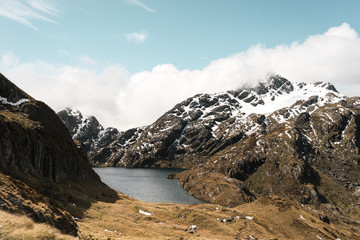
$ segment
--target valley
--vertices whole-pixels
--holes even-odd
[[[37,101],[1,75],[0,80],[0,178],[0,205],[5,217],[0,224],[0,237],[17,238],[9,236],[14,225],[24,230],[22,238],[36,239],[40,231],[54,240],[75,237],[83,239],[360,239],[359,149],[360,135],[359,106],[360,98],[343,96],[329,83],[295,84],[276,74],[260,82],[257,87],[240,89],[212,95],[206,94],[197,95],[178,104],[149,126],[120,131],[114,128],[105,128],[93,117],[83,116],[80,111],[66,109],[57,114],[44,103]],[[187,205],[168,203],[152,203],[140,201],[112,189],[103,183],[92,167],[102,167],[155,168],[184,168],[188,170],[167,176],[177,180],[191,195],[210,203]],[[12,214],[21,217],[21,221],[10,222]],[[27,226],[21,225],[22,221],[28,222]],[[265,114],[264,109],[272,110]]]

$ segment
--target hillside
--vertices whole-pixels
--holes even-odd
[[[64,233],[77,235],[78,228],[73,218],[75,212],[69,211],[67,206],[76,196],[64,190],[64,186],[71,184],[75,186],[84,184],[82,192],[84,195],[90,186],[94,186],[94,189],[101,190],[97,193],[106,192],[114,192],[102,183],[97,175],[92,169],[85,152],[80,143],[76,144],[71,138],[67,129],[52,109],[45,104],[36,100],[24,92],[0,74],[0,177],[1,181],[0,188],[0,203],[1,209],[13,213],[25,214],[36,222],[46,223],[56,227]]]

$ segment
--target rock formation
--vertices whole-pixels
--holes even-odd
[[[76,235],[77,227],[70,214],[60,207],[58,200],[62,198],[60,185],[66,182],[80,183],[89,181],[95,184],[101,184],[100,179],[91,167],[85,151],[73,141],[67,129],[52,109],[45,104],[34,99],[16,86],[2,75],[0,73],[0,175],[1,179],[0,204],[1,209],[26,214],[39,222],[46,222],[59,228],[64,232]]]
[[[57,114],[62,121],[68,129],[73,139],[81,141],[84,145],[86,151],[91,151],[107,146],[117,138],[119,134],[118,130],[115,128],[109,128],[105,129],[98,121],[94,116],[83,116],[80,111],[67,108],[57,113]]]

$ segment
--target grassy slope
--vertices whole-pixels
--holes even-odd
[[[53,190],[57,196],[57,202],[62,204],[62,208],[69,211],[71,215],[82,220],[78,222],[80,239],[244,239],[251,236],[261,239],[318,239],[317,235],[323,239],[360,239],[360,229],[357,223],[344,223],[340,221],[328,224],[320,221],[317,211],[289,200],[273,196],[261,198],[253,202],[241,205],[234,208],[228,208],[213,204],[186,205],[176,204],[156,204],[139,201],[120,193],[115,193],[101,184],[68,182]],[[43,224],[35,224],[25,216],[21,217],[0,212],[0,239],[71,239],[73,238],[62,235],[55,229]],[[195,224],[198,229],[194,234],[184,230]],[[152,214],[148,216],[140,213],[139,209]],[[232,219],[223,223],[222,219]]]
[[[35,223],[29,218],[25,216],[21,215],[11,214],[0,210],[0,239],[5,239],[3,240],[9,239],[24,240],[22,239],[31,240],[39,240],[43,239],[52,240],[74,240],[77,238],[66,235],[61,234],[59,230],[45,224],[39,224]]]
[[[96,202],[86,211],[79,225],[81,239],[182,239],[244,239],[251,236],[261,239],[316,239],[320,238],[325,239],[360,239],[360,229],[354,230],[356,226],[339,223],[335,224],[328,224],[320,221],[317,212],[294,202],[277,197],[265,197],[248,204],[244,204],[234,208],[227,208],[212,204],[187,205],[171,204],[155,204],[138,201],[119,193],[118,200],[112,203]],[[194,234],[184,230],[195,224],[198,229]],[[139,210],[151,213],[151,216],[140,214]],[[220,220],[232,218],[231,222],[223,222]]]

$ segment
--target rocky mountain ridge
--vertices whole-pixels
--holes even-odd
[[[184,167],[191,166],[196,163],[204,163],[207,158],[219,151],[260,131],[266,131],[268,121],[280,123],[299,115],[303,111],[313,111],[324,104],[339,101],[344,98],[330,83],[317,83],[311,84],[301,83],[293,84],[286,79],[276,75],[272,75],[265,81],[260,82],[258,86],[251,88],[244,88],[234,91],[216,94],[199,94],[180,103],[162,116],[155,123],[143,128],[137,128],[127,131],[127,134],[122,135],[121,141],[115,140],[109,145],[89,155],[95,165],[117,166],[124,167],[154,167],[175,166]],[[271,113],[279,109],[283,109],[276,114]],[[125,145],[127,139],[132,139]]]
[[[110,127],[105,129],[98,121],[94,116],[83,116],[79,110],[74,110],[70,108],[67,108],[57,113],[59,117],[67,127],[73,139],[81,141],[84,145],[86,151],[91,151],[107,146],[119,136],[118,129]]]

